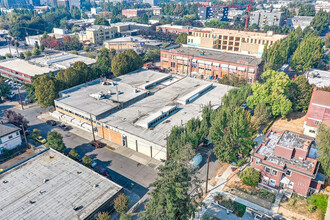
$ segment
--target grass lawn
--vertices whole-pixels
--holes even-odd
[[[325,214],[326,213],[328,196],[323,194],[314,194],[307,198],[293,194],[293,195],[289,200],[281,202],[280,205],[279,211],[278,213],[283,215],[285,217],[293,219],[307,219],[320,220],[324,220]]]
[[[214,201],[218,201],[219,204],[233,211],[233,212],[236,216],[241,217],[243,216],[246,210],[246,206],[234,201],[230,199],[220,195],[221,194],[217,194],[214,198]]]

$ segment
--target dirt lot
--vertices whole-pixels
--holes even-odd
[[[275,199],[275,194],[271,193],[264,189],[257,187],[246,186],[238,177],[239,176],[235,175],[228,181],[223,190],[234,195],[259,205],[265,208],[270,209]]]
[[[231,164],[225,163],[221,163],[221,164],[218,170],[217,171],[217,176],[213,178],[209,181],[210,185],[215,186],[216,182],[217,184],[218,179],[225,171],[230,165]]]
[[[297,112],[293,112],[288,115],[286,119],[284,119],[280,118],[276,120],[272,126],[273,128],[277,128],[283,130],[287,130],[298,133],[303,134],[303,127],[306,114],[307,113]]]
[[[322,213],[319,209],[312,213],[308,211],[307,199],[298,199],[293,206],[289,201],[279,203],[281,204],[278,213],[284,216],[285,217],[290,218],[293,220],[321,220],[322,218]]]

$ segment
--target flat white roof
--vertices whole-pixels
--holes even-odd
[[[317,69],[311,69],[305,73],[305,75],[308,80],[310,84],[314,84],[315,86],[320,88],[323,87],[329,87],[330,85],[330,71],[326,71]]]
[[[0,203],[0,216],[4,219],[12,220],[23,219],[43,220],[48,219],[85,219],[104,203],[116,195],[122,188],[118,185],[106,178],[98,174],[92,170],[52,149],[50,149],[1,174],[0,175],[1,182],[0,187],[1,196]],[[72,208],[81,207],[76,211]],[[30,201],[34,202],[31,205]]]
[[[12,70],[16,72],[22,73],[31,77],[33,76],[40,75],[47,73],[51,71],[56,71],[56,69],[54,68],[44,67],[38,66],[33,64],[28,61],[16,58],[12,59],[9,59],[1,61],[0,62],[0,67],[1,67]]]

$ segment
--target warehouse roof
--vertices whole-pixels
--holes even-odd
[[[8,59],[1,61],[0,62],[0,68],[2,67],[6,69],[7,69],[24,74],[31,77],[33,76],[40,75],[51,72],[52,71],[56,71],[56,69],[51,67],[41,66],[34,65],[34,64],[28,61],[16,58],[12,59]]]
[[[5,172],[0,175],[1,182],[0,187],[1,196],[0,205],[0,216],[10,219],[84,219],[90,215],[102,205],[117,194],[123,188],[113,182],[90,169],[52,149],[48,149],[42,153],[11,169]],[[78,209],[76,212],[74,208]]]

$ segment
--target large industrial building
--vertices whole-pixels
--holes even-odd
[[[221,104],[221,99],[232,87],[219,84],[214,84],[201,80],[188,77],[179,77],[154,71],[142,69],[119,77],[112,80],[106,80],[100,79],[65,90],[60,92],[60,98],[55,101],[56,111],[52,113],[53,116],[72,125],[91,132],[92,128],[91,119],[93,120],[94,133],[100,137],[120,145],[142,153],[148,156],[159,160],[166,159],[166,153],[167,139],[173,127],[183,125],[194,117],[201,117],[203,106],[209,105],[214,109],[218,108]]]
[[[161,67],[175,73],[203,79],[217,79],[226,76],[235,76],[246,79],[249,84],[253,84],[258,78],[262,71],[262,60],[254,56],[221,51],[213,49],[198,48],[185,45],[180,46],[178,45],[174,45],[161,50]]]
[[[0,188],[1,193],[0,208],[0,215],[1,219],[13,220],[22,219],[32,219],[36,220],[53,219],[95,219],[98,212],[106,211],[111,212],[114,200],[118,194],[123,192],[123,188],[107,178],[102,176],[90,169],[62,154],[50,148],[30,158],[25,161],[6,170],[0,174],[1,181]]]
[[[16,58],[8,59],[0,61],[0,75],[10,78],[21,80],[28,83],[32,83],[31,78],[38,75],[46,74],[50,72],[57,74],[61,69],[66,69],[72,66],[76,62],[83,62],[89,66],[90,66],[96,63],[96,60],[94,59],[72,54],[66,53],[58,53],[53,55],[41,57],[29,60],[29,61]]]

